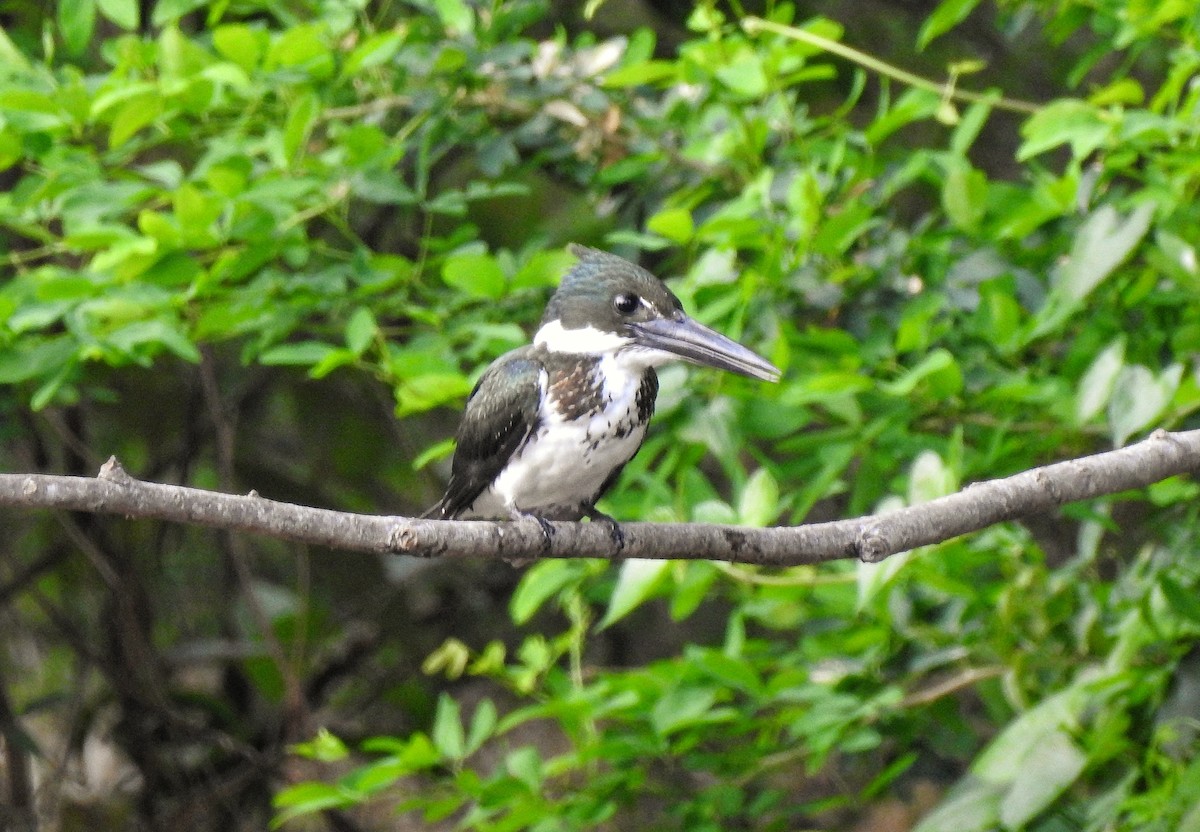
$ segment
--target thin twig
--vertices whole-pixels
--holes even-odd
[[[412,96],[395,94],[373,99],[356,105],[328,108],[322,111],[321,116],[322,120],[356,120],[368,115],[385,112],[389,110],[410,107],[413,103]]]
[[[255,591],[253,574],[249,565],[250,556],[243,540],[225,529],[221,537],[228,560],[233,566],[240,591],[266,649],[283,682],[285,706],[285,736],[290,739],[306,735],[309,731],[310,716],[301,681],[274,630],[272,622]],[[235,430],[223,404],[211,351],[203,348],[199,370],[205,405],[214,427],[218,477],[222,488],[232,489],[234,480]]]
[[[831,573],[818,573],[810,568],[804,568],[804,572],[781,575],[762,574],[728,563],[716,563],[717,568],[728,577],[740,582],[759,586],[790,587],[833,585],[853,583],[859,579],[853,572]]]
[[[985,103],[997,109],[1026,114],[1033,114],[1042,110],[1042,105],[1032,102],[1000,96],[957,89],[953,83],[940,83],[901,69],[845,44],[799,28],[769,21],[756,17],[747,17],[742,22],[743,29],[750,34],[766,31],[803,42],[844,58],[868,70],[916,88],[933,92],[946,99],[976,103]]]
[[[6,763],[8,786],[7,804],[10,812],[0,811],[0,827],[15,830],[36,829],[34,813],[32,781],[30,759],[29,738],[22,729],[20,722],[8,696],[7,683],[4,676],[0,673],[0,749],[3,753],[0,757]]]
[[[1007,668],[1000,666],[988,666],[990,667],[971,668],[923,688],[914,691],[905,696],[897,706],[897,709],[903,710],[927,704],[954,693],[961,689],[972,686],[978,682],[1000,676],[1007,672]]]
[[[60,242],[55,242],[29,249],[12,251],[4,255],[0,255],[0,266],[11,266],[19,268],[33,261],[61,254],[68,249]]]
[[[60,565],[68,557],[65,548],[55,548],[31,564],[24,567],[4,584],[0,584],[0,605],[5,605],[14,597],[22,592],[44,574]]]
[[[66,535],[70,540],[83,554],[100,576],[106,587],[112,590],[117,588],[121,581],[109,560],[97,545],[80,527],[74,518],[67,516],[60,516],[58,520]]]

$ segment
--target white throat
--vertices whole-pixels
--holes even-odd
[[[534,336],[534,344],[542,346],[550,352],[591,355],[596,356],[613,353],[633,345],[633,338],[614,333],[602,331],[590,326],[574,329],[565,329],[560,320],[553,320],[542,326]]]
[[[543,347],[551,352],[601,357],[609,356],[626,371],[636,372],[681,359],[677,355],[664,351],[637,345],[632,337],[602,331],[589,326],[577,329],[564,329],[560,321],[556,320],[543,325],[534,336],[534,345]]]

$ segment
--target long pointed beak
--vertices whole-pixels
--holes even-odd
[[[629,325],[638,345],[671,353],[695,364],[724,370],[770,382],[778,382],[782,371],[750,350],[685,315],[672,318],[658,318]]]

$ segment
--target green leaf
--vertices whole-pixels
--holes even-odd
[[[443,674],[450,679],[458,679],[465,673],[470,659],[470,650],[461,640],[452,637],[446,639],[442,645],[428,655],[421,665],[421,671],[427,675]]]
[[[157,0],[153,5],[152,24],[156,27],[162,27],[175,21],[205,4],[208,0]]]
[[[878,145],[898,130],[908,124],[935,116],[941,107],[942,99],[936,93],[925,90],[910,88],[900,95],[891,108],[883,112],[864,132],[864,136],[872,145]]]
[[[924,450],[915,459],[911,468],[908,487],[908,505],[918,505],[953,493],[958,490],[958,481],[953,471],[947,466],[938,453],[932,450]]]
[[[1056,268],[1052,277],[1052,289],[1031,324],[1026,342],[1056,331],[1083,306],[1082,301],[1107,277],[1128,258],[1148,231],[1155,207],[1152,203],[1144,203],[1123,220],[1113,207],[1106,204],[1091,215],[1075,235],[1070,256]]]
[[[652,560],[631,558],[622,563],[617,583],[610,598],[608,607],[603,618],[598,625],[598,629],[604,629],[627,615],[653,595],[671,564],[669,560]]]
[[[1121,78],[1092,92],[1088,97],[1088,102],[1095,106],[1101,107],[1114,104],[1124,104],[1137,106],[1143,103],[1145,96],[1144,88],[1133,78]]]
[[[958,379],[956,384],[951,377],[950,389],[961,389],[962,379],[961,372],[952,354],[940,348],[931,353],[915,366],[893,381],[880,385],[880,389],[892,396],[908,396],[922,380],[946,373]]]
[[[443,692],[439,697],[431,733],[432,742],[440,754],[451,760],[461,760],[465,754],[465,742],[459,704],[448,694]]]
[[[263,55],[264,45],[262,34],[243,24],[222,25],[212,32],[213,45],[218,54],[236,64],[247,72],[253,72],[257,67]]]
[[[1200,800],[1192,802],[1190,806],[1183,814],[1174,832],[1200,832]]]
[[[1173,611],[1185,620],[1193,624],[1200,624],[1200,600],[1194,591],[1186,589],[1179,582],[1169,575],[1165,573],[1159,576],[1159,588]]]
[[[466,35],[474,32],[475,24],[474,13],[464,0],[433,0],[434,9],[448,33],[454,35]]]
[[[1123,334],[1098,354],[1079,382],[1076,398],[1075,416],[1077,424],[1084,424],[1100,412],[1109,401],[1119,373],[1124,363],[1126,340]]]
[[[743,489],[738,504],[737,512],[740,524],[753,527],[766,527],[777,518],[780,510],[779,502],[780,492],[778,484],[770,472],[764,468],[760,468],[753,473]]]
[[[259,363],[266,365],[301,365],[306,366],[315,364],[326,358],[329,354],[338,350],[335,346],[321,342],[307,341],[294,343],[278,345],[263,352],[258,358]]]
[[[514,750],[506,755],[504,764],[507,771],[515,778],[526,786],[532,793],[541,793],[544,777],[541,756],[535,748],[526,746]]]
[[[163,101],[156,91],[130,98],[118,109],[111,122],[108,140],[110,148],[118,148],[145,127],[155,122],[163,112]]]
[[[1026,824],[1050,806],[1082,773],[1087,763],[1087,757],[1064,731],[1056,730],[1043,737],[1024,759],[1011,786],[1000,802],[1000,819],[1006,828],[1015,830],[1024,828]]]
[[[706,4],[696,4],[688,18],[687,23],[688,29],[698,32],[715,32],[721,28],[726,19],[724,14],[712,5]]]
[[[138,28],[140,19],[138,4],[138,0],[98,0],[98,7],[103,16],[119,27],[127,31],[133,31]]]
[[[307,758],[325,762],[332,762],[344,759],[348,756],[349,752],[343,741],[331,733],[324,727],[320,727],[316,736],[311,741],[297,743],[291,746],[290,750],[294,753]]]
[[[564,274],[577,259],[568,252],[560,250],[546,250],[537,252],[517,272],[512,278],[510,286],[513,291],[557,285]]]
[[[1000,787],[969,776],[953,788],[948,796],[913,828],[912,832],[992,832],[999,821],[999,807],[1002,791]]]
[[[504,272],[494,257],[485,253],[469,253],[452,256],[443,263],[442,276],[446,284],[475,298],[496,299],[504,294],[506,283]]]
[[[647,230],[667,238],[677,243],[685,243],[691,238],[694,232],[694,225],[690,211],[682,208],[674,208],[661,211],[650,218],[647,222]]]
[[[156,211],[144,210],[139,213],[137,221],[138,229],[146,236],[109,247],[108,251],[103,251],[94,258],[91,265],[94,271],[105,271],[111,269],[132,255],[142,254],[151,255],[159,249],[157,243],[161,243],[164,249],[176,248],[182,244],[182,238],[177,224],[174,219]]]
[[[951,99],[943,97],[939,102],[937,110],[935,112],[934,116],[937,121],[947,126],[956,126],[960,121],[960,116],[957,108]]]
[[[673,62],[658,60],[647,60],[618,68],[607,74],[601,85],[608,88],[620,88],[652,84],[674,80],[678,75],[678,66]]]
[[[306,144],[317,118],[321,105],[320,98],[314,93],[310,92],[300,96],[298,100],[292,103],[285,124],[283,134],[283,148],[285,156],[290,160],[296,159]]]
[[[223,211],[224,204],[222,200],[204,192],[199,188],[189,183],[185,183],[176,190],[172,197],[172,208],[185,242],[191,246],[204,247],[213,241],[212,227]]]
[[[404,34],[398,30],[373,34],[354,49],[346,60],[342,72],[343,77],[350,77],[370,68],[382,65],[392,60],[399,51],[404,41]]]
[[[826,256],[839,257],[845,254],[869,229],[880,221],[868,203],[861,201],[853,201],[835,214],[825,216],[812,240],[813,250]]]
[[[728,504],[720,500],[703,500],[696,503],[692,508],[690,518],[692,522],[725,525],[736,525],[739,521],[737,512]]]
[[[1008,788],[1021,774],[1028,759],[1037,754],[1042,743],[1052,735],[1064,730],[1074,729],[1089,700],[1086,683],[1079,682],[1045,699],[1010,722],[975,760],[971,767],[972,773],[987,782]]]
[[[9,130],[0,129],[0,172],[7,170],[23,158],[24,154],[22,141],[19,135]]]
[[[724,686],[755,696],[763,695],[762,681],[756,671],[754,663],[746,658],[731,656],[717,649],[688,646],[686,653],[686,657],[690,663],[707,675]]]
[[[985,174],[970,165],[964,158],[951,157],[942,190],[942,206],[952,223],[960,230],[972,232],[977,229],[986,211],[988,184]]]
[[[274,796],[273,803],[276,808],[286,810],[271,823],[272,829],[279,829],[287,820],[306,814],[310,814],[333,808],[340,808],[353,804],[353,797],[335,785],[316,782],[308,782],[284,788]]]
[[[952,134],[949,147],[955,155],[964,157],[977,138],[992,111],[993,103],[990,99],[972,104],[963,115]],[[998,93],[995,98],[999,98]]]
[[[57,16],[59,28],[68,52],[73,55],[79,55],[86,49],[91,40],[94,29],[96,13],[95,0],[58,0]]]
[[[705,722],[716,701],[716,691],[709,687],[683,686],[669,691],[657,700],[651,712],[651,723],[655,732],[662,737],[687,726],[699,722]]]
[[[715,76],[732,91],[747,99],[759,98],[766,93],[769,83],[761,56],[747,47],[736,52],[727,63],[716,68]]]
[[[1082,300],[1102,281],[1127,259],[1148,231],[1156,206],[1149,201],[1140,205],[1124,220],[1111,205],[1103,206],[1092,214],[1078,231],[1073,242],[1070,256],[1064,265],[1057,269],[1053,279],[1055,288],[1061,290],[1067,299],[1074,301]]]
[[[368,307],[359,307],[351,316],[345,328],[345,336],[347,345],[354,354],[361,356],[374,340],[379,331],[375,316]]]
[[[465,752],[468,757],[479,749],[493,734],[497,726],[498,718],[496,707],[490,699],[484,699],[476,706],[466,743]]]
[[[699,561],[682,564],[683,574],[682,578],[676,578],[675,586],[670,598],[670,614],[673,620],[680,621],[692,615],[709,595],[710,589],[717,579],[719,574],[715,566],[708,562]]]
[[[65,364],[38,388],[30,398],[30,407],[34,412],[39,411],[54,402],[60,391],[64,389],[77,369],[78,364],[75,360]]]
[[[1108,407],[1108,417],[1114,444],[1119,447],[1133,434],[1151,425],[1163,412],[1173,396],[1182,378],[1183,366],[1176,363],[1167,369],[1157,378],[1150,369],[1140,365],[1128,365],[1121,368],[1115,381]]]
[[[1101,146],[1112,132],[1112,128],[1096,107],[1077,99],[1063,99],[1044,106],[1023,124],[1020,131],[1024,140],[1017,152],[1017,160],[1024,162],[1041,153],[1064,144],[1070,144],[1075,159],[1082,159]]]
[[[307,71],[312,77],[323,78],[332,74],[334,67],[333,57],[327,39],[325,27],[320,24],[302,24],[288,29],[276,40],[272,43],[267,51],[264,64],[268,69],[287,68],[295,68]]]
[[[420,470],[432,463],[450,456],[455,448],[455,441],[451,436],[441,441],[433,444],[414,459],[411,466],[414,471]]]
[[[31,64],[23,51],[16,46],[3,27],[0,27],[0,64],[6,64],[11,68],[27,72],[31,69]]]
[[[425,203],[425,207],[430,213],[443,214],[454,217],[462,217],[466,215],[468,204],[464,193],[457,190],[449,190],[441,193]]]
[[[549,598],[568,586],[582,580],[586,573],[586,568],[580,563],[569,560],[546,560],[533,564],[525,573],[510,600],[509,609],[512,620],[518,625],[526,623],[533,615]]]
[[[12,346],[0,347],[0,384],[13,384],[58,373],[74,359],[78,346],[73,338],[63,336],[44,341],[37,341],[32,338],[26,338],[15,342]]]
[[[951,29],[966,18],[978,4],[980,0],[943,0],[933,12],[925,19],[917,38],[917,49],[922,50],[933,40]]]
[[[396,414],[398,418],[446,404],[466,396],[472,388],[470,380],[459,372],[434,372],[407,377],[397,387],[397,401]]]
[[[133,322],[113,331],[106,337],[106,341],[126,353],[133,353],[137,347],[146,344],[153,344],[163,347],[183,359],[192,363],[199,363],[200,354],[197,348],[183,333],[175,323],[161,318]]]

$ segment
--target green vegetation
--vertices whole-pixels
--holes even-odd
[[[1130,442],[1154,427],[1193,426],[1200,401],[1200,270],[1194,241],[1200,222],[1200,17],[1191,3],[945,0],[923,21],[883,11],[860,32],[790,3],[699,5],[677,21],[602,37],[541,1],[59,0],[52,12],[7,0],[0,44],[0,406],[5,469],[89,474],[112,452],[136,475],[365,512],[417,512],[437,496],[456,409],[489,359],[524,341],[576,240],[636,257],[670,282],[690,312],[785,368],[781,385],[669,367],[649,440],[603,508],[621,519],[786,524],[869,513],[940,496],[967,483]],[[320,825],[318,810],[400,809],[420,821],[480,830],[882,828],[884,814],[919,832],[1200,829],[1197,485],[1176,480],[886,560],[771,572],[712,563],[542,562],[523,571],[429,569],[389,583],[404,566],[189,530],[87,518],[16,517],[0,576],[7,653],[0,654],[0,689],[23,719],[47,715],[62,735],[107,737],[144,779],[143,819],[182,829]],[[249,650],[180,657],[216,640]]]

